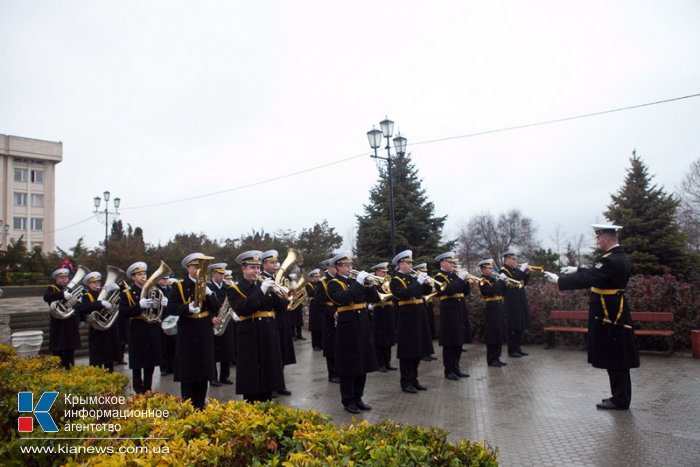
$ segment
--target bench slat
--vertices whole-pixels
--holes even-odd
[[[665,312],[631,312],[631,317],[633,321],[638,321],[661,322],[674,322],[674,317],[673,313]]]
[[[577,332],[584,333],[588,332],[587,328],[575,327],[555,326],[551,326],[549,327],[545,327],[544,330],[546,332]]]

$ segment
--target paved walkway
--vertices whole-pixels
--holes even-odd
[[[504,358],[510,365],[499,369],[486,367],[484,345],[473,345],[463,354],[462,367],[472,376],[456,382],[444,379],[441,360],[420,363],[419,381],[430,389],[416,394],[400,392],[398,371],[369,374],[364,400],[374,408],[355,417],[373,422],[388,419],[424,426],[432,425],[447,429],[451,439],[485,440],[499,448],[501,465],[573,466],[578,465],[681,466],[700,465],[700,361],[684,356],[670,357],[642,354],[642,368],[632,370],[633,399],[630,411],[610,412],[596,410],[595,403],[609,395],[607,372],[589,367],[584,351],[564,348],[545,350],[537,346],[526,347],[531,356],[519,359]],[[285,368],[287,386],[293,395],[276,399],[279,403],[298,408],[313,409],[330,414],[337,423],[351,423],[352,415],[344,411],[340,402],[339,385],[328,383],[322,354],[311,350],[310,340],[296,342],[297,364]],[[153,389],[179,395],[179,384],[172,382],[172,375],[161,378],[156,370]],[[221,400],[242,399],[234,394],[233,385],[209,389],[209,396]],[[127,368],[120,365],[119,371],[130,374]]]

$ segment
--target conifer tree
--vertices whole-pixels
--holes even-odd
[[[653,183],[645,164],[633,151],[624,184],[617,193],[611,196],[612,200],[604,216],[615,224],[623,226],[620,236],[620,243],[631,260],[633,274],[660,274],[669,269],[674,272],[682,272],[685,262],[683,237],[676,220],[676,211],[680,202]]]
[[[443,227],[447,216],[434,217],[434,204],[429,201],[421,183],[417,170],[411,161],[410,154],[393,157],[393,168],[396,245],[397,253],[409,248],[414,254],[414,261],[433,263],[433,257],[452,245],[440,245]],[[366,268],[376,263],[392,259],[389,199],[389,183],[387,170],[381,167],[378,183],[370,190],[370,202],[364,206],[364,215],[358,215],[357,248],[358,268]]]

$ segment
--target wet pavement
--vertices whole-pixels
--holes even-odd
[[[585,352],[577,349],[560,348],[545,350],[538,346],[529,346],[523,349],[531,355],[520,359],[504,358],[509,364],[503,368],[486,367],[484,345],[470,345],[462,358],[462,370],[471,374],[470,378],[453,381],[444,379],[440,351],[436,341],[438,361],[420,362],[419,381],[430,389],[414,394],[400,392],[398,371],[368,374],[364,400],[374,408],[353,417],[374,422],[387,419],[424,426],[437,426],[447,430],[452,440],[467,439],[488,442],[499,448],[501,465],[575,466],[582,465],[608,466],[673,465],[681,466],[700,465],[700,362],[686,355],[666,356],[642,354],[642,368],[632,370],[633,398],[630,411],[607,412],[596,409],[595,404],[610,393],[607,373],[587,365]],[[350,423],[353,416],[344,411],[340,402],[339,385],[328,382],[325,361],[321,352],[313,351],[309,340],[295,342],[297,364],[285,368],[287,387],[293,394],[275,399],[281,404],[297,408],[312,409],[331,415],[336,423]],[[179,395],[179,384],[172,381],[172,374],[161,378],[156,368],[153,389]],[[234,386],[210,387],[208,396],[221,400],[242,399],[234,393]],[[117,370],[131,374],[124,365]]]

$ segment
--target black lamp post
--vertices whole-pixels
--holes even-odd
[[[118,197],[113,199],[114,211],[110,211],[108,206],[111,195],[109,191],[106,191],[102,194],[105,201],[105,207],[103,211],[98,211],[102,199],[98,196],[93,198],[96,216],[101,222],[101,215],[104,214],[105,232],[105,237],[104,241],[105,247],[105,266],[108,262],[108,240],[109,218],[109,214],[116,216],[119,214],[118,209],[120,205],[120,198]]]
[[[373,158],[380,159],[387,162],[388,171],[387,171],[389,182],[389,201],[392,257],[396,255],[396,242],[393,181],[393,162],[392,158],[390,140],[393,134],[394,122],[386,118],[380,122],[380,130],[374,128],[367,133],[370,146],[374,151]],[[405,154],[407,139],[401,135],[399,134],[393,139],[395,151],[399,155]],[[377,150],[381,145],[382,136],[386,138],[386,143],[387,157],[378,156]]]

